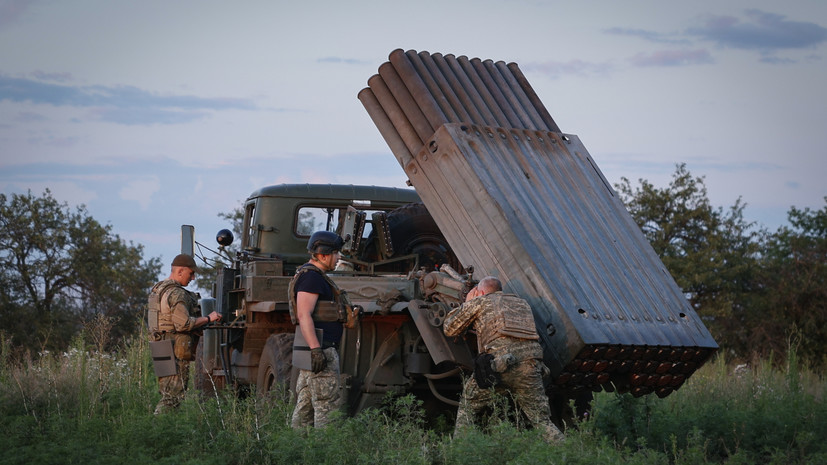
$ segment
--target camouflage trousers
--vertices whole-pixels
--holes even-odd
[[[456,432],[473,424],[478,415],[487,407],[491,405],[495,395],[510,394],[516,402],[517,406],[525,415],[533,427],[540,430],[548,442],[556,442],[563,439],[564,435],[552,422],[549,401],[545,393],[542,378],[543,363],[536,359],[526,359],[510,367],[501,373],[501,382],[492,388],[484,389],[480,388],[473,376],[469,377],[464,384],[462,396],[458,410],[455,428]]]
[[[159,391],[161,395],[161,399],[156,406],[154,413],[157,415],[177,408],[183,400],[189,379],[189,361],[176,359],[178,373],[174,375],[158,378],[159,384]]]
[[[309,370],[300,370],[296,386],[297,402],[292,415],[291,426],[295,428],[303,428],[307,426],[323,427],[330,422],[330,414],[340,408],[342,404],[340,389],[339,357],[335,348],[326,348],[324,352],[326,360],[326,367],[320,372],[315,374]]]

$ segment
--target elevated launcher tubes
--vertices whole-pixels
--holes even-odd
[[[477,276],[496,275],[507,290],[529,300],[556,390],[617,389],[639,396],[655,392],[661,398],[674,391],[719,348],[577,136],[562,133],[516,64],[397,49],[358,96],[460,261],[475,268]]]

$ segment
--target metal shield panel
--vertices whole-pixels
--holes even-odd
[[[547,365],[551,368],[557,385],[565,389],[592,389],[612,383],[635,394],[657,393],[665,396],[714,353],[718,346],[577,136],[562,133],[516,64],[435,53],[395,50],[358,96],[462,264],[475,267],[475,276],[498,275],[507,290],[526,298],[532,306]]]

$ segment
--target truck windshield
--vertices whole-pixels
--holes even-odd
[[[296,234],[299,236],[310,236],[313,232],[321,230],[330,231],[335,231],[334,216],[335,209],[328,207],[301,207],[298,213],[298,217],[296,223]]]
[[[300,237],[309,237],[313,232],[321,230],[339,232],[340,228],[340,224],[344,219],[347,208],[342,208],[304,206],[299,208],[297,219],[295,223],[295,234]],[[366,238],[372,230],[372,224],[367,220],[361,237]],[[382,210],[360,210],[366,213],[366,218],[370,220],[372,213]]]

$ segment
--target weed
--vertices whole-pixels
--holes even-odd
[[[387,396],[382,408],[366,410],[353,417],[340,416],[325,429],[294,430],[289,426],[292,407],[289,400],[248,395],[240,399],[222,391],[205,396],[191,390],[177,412],[156,417],[151,413],[159,395],[143,338],[131,339],[112,352],[102,352],[103,341],[90,327],[89,341],[78,339],[66,353],[16,354],[0,332],[0,447],[4,452],[0,464],[59,463],[200,463],[275,464],[286,463],[385,464],[558,464],[741,464],[764,463],[817,464],[827,460],[827,430],[824,379],[800,366],[793,351],[783,369],[774,368],[771,361],[757,361],[736,371],[720,358],[699,369],[678,391],[664,399],[597,392],[589,419],[569,428],[562,444],[548,445],[519,418],[506,395],[499,399],[481,424],[454,437],[451,425],[434,428],[419,399],[411,395]]]

